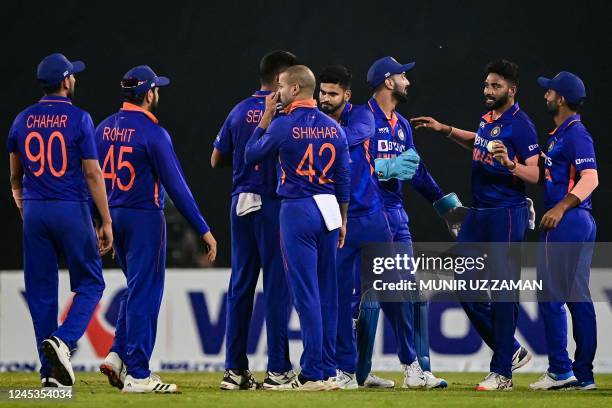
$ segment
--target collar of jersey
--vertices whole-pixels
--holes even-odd
[[[291,103],[287,106],[285,107],[284,112],[287,114],[289,114],[294,110],[298,108],[316,108],[317,104],[315,100],[313,99],[305,99],[301,100],[297,100]]]
[[[347,119],[347,115],[352,109],[353,105],[349,102],[347,102],[340,116],[340,122],[342,122],[346,120]]]
[[[156,118],[154,114],[136,105],[132,104],[128,102],[124,102],[122,106],[121,110],[126,111],[133,111],[140,112],[147,116],[150,120],[157,124],[159,123],[158,119]]]
[[[264,98],[271,93],[272,93],[272,91],[262,90],[256,90],[252,95],[252,97]]]
[[[384,111],[380,107],[375,99],[372,97],[368,102],[368,106],[375,116],[386,119],[390,126],[393,133],[393,131],[398,121],[398,117],[394,111],[392,112],[391,117],[388,117]]]
[[[520,108],[518,104],[519,103],[515,103],[505,111],[496,119],[494,120],[492,119],[493,111],[490,111],[486,113],[482,116],[482,119],[487,123],[491,123],[502,120],[507,119],[509,119],[514,116],[519,112]]]
[[[61,96],[53,95],[46,95],[41,98],[39,102],[43,102],[47,103],[50,102],[65,103],[72,104],[72,102],[70,98]]]
[[[566,119],[562,124],[549,133],[551,135],[555,135],[562,132],[574,123],[576,122],[580,122],[581,118],[579,114],[574,114]]]

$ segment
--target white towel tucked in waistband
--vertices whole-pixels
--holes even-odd
[[[325,222],[326,226],[329,231],[342,227],[342,221],[339,204],[338,203],[335,195],[329,194],[319,194],[313,196],[313,200],[314,199]]]
[[[535,230],[536,224],[535,226],[536,215],[533,202],[530,198],[527,197],[526,200],[528,205],[529,217],[529,221],[528,219],[529,225],[529,229],[531,230]]]
[[[238,216],[243,216],[249,213],[257,211],[261,209],[262,203],[261,196],[257,194],[253,193],[246,193],[239,193],[238,201],[236,207],[236,212]]]

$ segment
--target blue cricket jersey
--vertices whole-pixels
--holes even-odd
[[[339,203],[348,203],[350,196],[350,182],[349,155],[346,137],[341,127],[332,119],[317,109],[315,100],[301,100],[295,102],[286,108],[287,114],[274,119],[267,130],[257,127],[248,142],[245,151],[245,160],[247,164],[257,163],[269,156],[276,156],[278,160],[277,171],[278,175],[277,194],[282,198],[302,198],[320,194],[335,194]]]
[[[370,214],[382,209],[382,198],[378,183],[374,175],[374,161],[370,154],[370,143],[375,131],[375,125],[374,116],[367,105],[355,105],[347,103],[340,117],[340,124],[344,130],[349,148],[351,181],[350,192],[350,201],[348,211],[348,217],[357,217]]]
[[[201,214],[183,175],[182,169],[174,151],[170,136],[166,130],[158,124],[157,118],[150,112],[130,103],[124,103],[121,110],[102,121],[96,129],[96,141],[109,201],[109,208],[118,207],[149,210],[159,210],[164,208],[165,192],[167,190],[176,207],[196,231],[201,235],[210,230]]]
[[[17,115],[9,132],[7,147],[9,152],[18,153],[24,168],[23,200],[53,200],[88,201],[88,189],[83,173],[81,160],[98,158],[94,138],[94,128],[92,119],[88,113],[74,106],[69,98],[58,96],[45,96],[37,103],[27,108]]]
[[[570,192],[578,181],[580,171],[587,169],[597,169],[593,139],[581,121],[580,115],[576,114],[569,117],[557,128],[549,134],[551,135],[546,144],[545,171],[545,205],[546,209],[552,208]],[[592,209],[591,195],[579,204],[577,208]]]
[[[368,106],[374,116],[375,122],[375,133],[371,140],[370,146],[370,154],[375,158],[394,158],[411,148],[417,151],[413,141],[412,130],[410,124],[403,116],[396,112],[392,113],[391,117],[387,117],[373,97],[368,102]],[[445,195],[428,171],[422,159],[417,170],[410,183],[419,193],[432,203]],[[402,180],[394,179],[379,182],[385,207],[390,209],[403,208]]]
[[[520,109],[518,104],[514,104],[495,120],[491,119],[493,112],[491,111],[482,116],[474,142],[472,161],[472,177],[471,184],[473,199],[473,206],[477,208],[502,208],[515,207],[525,202],[525,186],[523,181],[495,159],[487,149],[488,141],[501,140],[507,148],[509,158],[523,164],[529,158],[540,153],[535,127],[527,115]]]
[[[214,142],[214,147],[221,152],[227,154],[232,154],[232,173],[233,179],[232,196],[244,192],[248,192],[275,197],[276,185],[276,171],[274,157],[263,158],[261,162],[254,164],[246,164],[244,160],[244,150],[247,142],[255,129],[258,125],[265,110],[265,98],[271,91],[257,91],[250,97],[243,100],[234,107],[226,119]]]

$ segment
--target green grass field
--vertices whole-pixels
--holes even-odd
[[[106,377],[97,373],[77,374],[74,399],[68,403],[52,402],[34,402],[30,401],[14,402],[7,401],[5,392],[0,399],[1,406],[47,405],[55,407],[90,407],[94,406],[165,407],[170,406],[174,408],[190,406],[207,407],[285,407],[290,408],[307,407],[311,408],[340,407],[358,408],[363,406],[420,408],[432,406],[445,407],[472,407],[529,406],[533,408],[546,407],[612,407],[612,374],[595,376],[599,390],[586,392],[568,391],[544,391],[536,392],[528,390],[528,384],[537,378],[538,374],[515,374],[514,391],[498,392],[473,392],[474,385],[483,377],[485,373],[437,373],[449,381],[449,388],[443,390],[417,391],[397,389],[391,390],[363,390],[307,393],[303,392],[245,391],[232,392],[219,390],[218,385],[222,373],[162,373],[162,380],[178,383],[183,394],[175,395],[126,395],[108,385]],[[0,378],[0,389],[38,387],[37,375],[30,373],[1,373]],[[394,380],[401,385],[402,373],[378,373]],[[256,379],[263,380],[263,374],[257,372]]]

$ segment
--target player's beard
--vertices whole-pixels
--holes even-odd
[[[73,84],[67,91],[67,97],[71,99],[74,99],[75,90],[75,86]]]
[[[555,116],[558,112],[558,106],[556,103],[556,101],[552,100],[554,101],[547,101],[546,104],[546,109],[549,114],[553,116]]]
[[[490,110],[494,110],[503,106],[507,103],[509,96],[507,92],[506,94],[496,99],[495,97],[491,96],[485,97],[485,104],[486,108]]]
[[[399,86],[396,83],[392,92],[392,96],[396,99],[398,104],[400,104],[404,103],[408,101],[408,93],[407,91],[408,87],[404,87],[403,89]]]
[[[343,106],[345,102],[343,100],[342,102],[335,106],[329,103],[320,103],[320,110],[329,115],[334,113]]]
[[[156,95],[150,106],[151,112],[156,112],[158,108],[159,102],[159,96]]]

